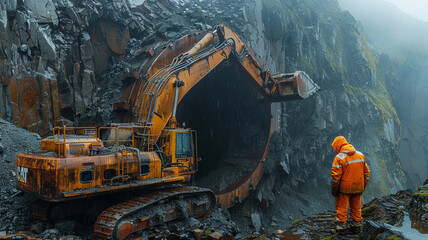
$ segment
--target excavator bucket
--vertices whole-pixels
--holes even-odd
[[[319,90],[320,88],[306,73],[301,71],[297,71],[297,72],[289,74],[280,74],[272,77],[275,79],[275,83],[270,100],[272,102],[273,102],[304,99],[307,98]]]

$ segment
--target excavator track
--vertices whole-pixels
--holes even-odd
[[[202,219],[208,216],[216,204],[215,195],[211,190],[197,187],[178,187],[174,188],[167,188],[137,197],[132,199],[110,207],[102,212],[98,217],[94,227],[94,234],[100,239],[112,239],[117,240],[128,239],[134,233],[141,232],[155,226],[166,223],[173,220],[192,217],[198,219]]]

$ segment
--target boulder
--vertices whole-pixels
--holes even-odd
[[[105,21],[100,24],[103,34],[103,35],[106,40],[108,44],[108,45],[113,52],[120,55],[125,53],[125,49],[126,47],[129,43],[130,35],[129,30],[127,26],[123,26],[119,24]]]
[[[205,238],[208,240],[217,240],[221,239],[223,235],[221,233],[217,232],[214,232],[210,234]]]

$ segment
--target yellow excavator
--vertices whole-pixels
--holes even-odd
[[[266,102],[282,101],[306,98],[318,90],[318,86],[303,72],[273,76],[245,43],[229,28],[219,24],[214,30],[185,36],[170,45],[163,51],[142,66],[139,79],[128,88],[123,101],[115,106],[126,110],[122,122],[105,127],[54,127],[52,136],[42,139],[40,151],[25,154],[21,152],[16,160],[17,187],[38,199],[33,207],[33,217],[41,220],[53,221],[77,214],[95,214],[94,234],[101,239],[127,239],[151,227],[184,217],[192,217],[201,219],[209,215],[218,202],[223,208],[233,205],[235,199],[248,196],[248,186],[256,186],[261,176],[261,170],[249,181],[244,181],[241,188],[222,195],[216,195],[209,189],[179,184],[189,182],[198,169],[199,162],[196,131],[179,126],[176,117],[178,104],[191,89],[222,62],[227,61],[239,71],[254,89],[255,97]]]

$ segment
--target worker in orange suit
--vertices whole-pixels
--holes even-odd
[[[343,136],[337,136],[331,145],[337,154],[332,165],[332,170],[331,191],[335,199],[335,203],[336,213],[335,217],[336,221],[336,231],[341,232],[345,231],[347,218],[348,205],[350,205],[350,212],[353,220],[351,224],[351,229],[358,231],[360,230],[362,218],[361,213],[361,195],[364,191],[369,179],[370,171],[364,155],[353,147]]]

